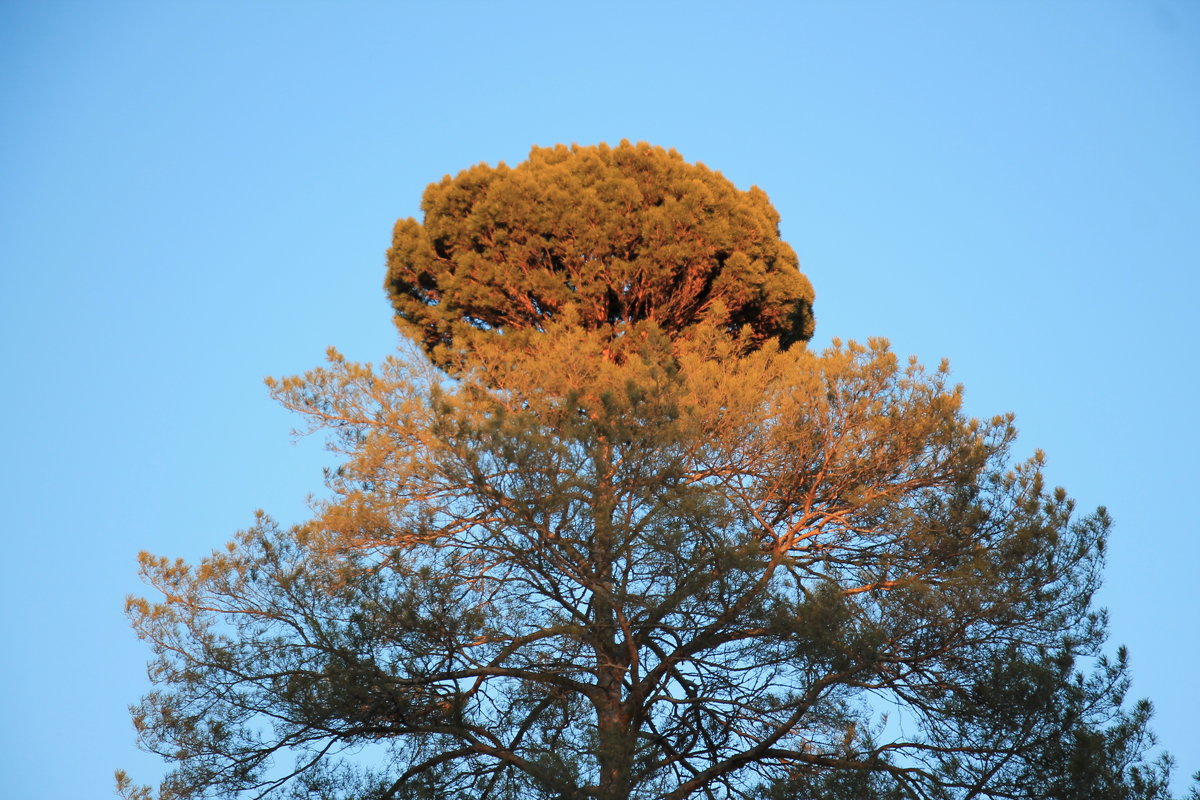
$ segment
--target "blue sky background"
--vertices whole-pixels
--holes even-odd
[[[139,549],[194,559],[224,542],[262,507],[284,522],[299,522],[330,458],[316,441],[291,442],[289,416],[268,400],[261,378],[306,370],[333,344],[355,360],[378,360],[396,344],[381,284],[392,222],[415,214],[425,184],[477,162],[522,161],[531,145],[647,139],[767,191],[817,293],[817,343],[881,334],[929,363],[948,356],[973,413],[1017,412],[1022,451],[1047,450],[1050,480],[1067,486],[1085,510],[1105,503],[1116,520],[1102,602],[1111,608],[1113,641],[1131,647],[1135,694],[1156,702],[1156,729],[1186,775],[1200,768],[1200,639],[1196,324],[1200,258],[1200,3],[1190,0],[955,2],[638,3],[86,2],[5,0],[0,6],[0,339],[4,379],[0,649],[0,773],[12,798],[108,797],[116,766],[153,781],[159,762],[137,751],[125,707],[147,689],[144,650],[120,613],[124,595],[140,591],[133,558]]]

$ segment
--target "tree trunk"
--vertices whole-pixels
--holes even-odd
[[[597,716],[597,756],[599,771],[596,800],[627,800],[631,787],[631,773],[635,737],[630,729],[631,718],[623,699],[623,683],[629,664],[628,654],[621,641],[616,603],[613,565],[618,544],[613,523],[615,501],[612,447],[601,435],[595,459],[597,484],[593,507],[594,537],[592,552],[592,567],[596,588],[593,593],[593,646],[596,660],[598,696],[595,703]]]

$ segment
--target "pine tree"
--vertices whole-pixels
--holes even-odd
[[[150,675],[157,687],[134,710],[142,745],[174,763],[159,797],[686,799],[691,798],[1165,799],[1170,762],[1147,762],[1149,706],[1125,707],[1126,657],[1104,658],[1105,616],[1092,605],[1110,521],[1103,510],[1080,516],[1064,491],[1044,486],[1041,455],[1015,462],[1013,418],[969,419],[946,371],[899,360],[882,340],[809,351],[811,293],[777,234],[764,196],[737,194],[715,175],[658,150],[625,146],[539,151],[514,170],[476,168],[427,191],[425,224],[399,223],[389,279],[401,326],[414,342],[377,367],[350,363],[331,350],[328,366],[269,384],[275,397],[328,436],[345,461],[330,475],[331,496],[308,523],[283,529],[266,517],[196,566],[142,554],[142,574],[162,600],[130,599],[131,620],[155,653]],[[725,253],[714,261],[630,253],[623,225],[646,233],[664,207],[691,237],[687,252]],[[744,200],[770,225],[721,225]],[[640,197],[620,219],[588,192],[634,197]],[[711,276],[708,293],[687,294],[696,274]],[[120,777],[126,797],[153,795]],[[598,225],[589,244],[574,219]],[[708,205],[687,199],[707,192],[726,198]],[[537,263],[535,233],[550,256]]]

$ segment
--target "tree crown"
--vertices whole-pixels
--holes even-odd
[[[944,365],[932,371],[894,356],[885,341],[788,348],[811,334],[811,290],[775,229],[777,218],[761,191],[739,192],[720,176],[664,150],[625,143],[618,147],[536,149],[519,168],[477,166],[426,191],[424,224],[401,221],[390,257],[389,287],[407,340],[401,353],[377,366],[350,363],[332,350],[328,367],[269,383],[274,397],[324,432],[345,461],[327,477],[333,493],[309,522],[284,530],[265,518],[195,566],[142,553],[142,575],[163,599],[130,598],[127,612],[152,650],[152,690],[133,711],[143,746],[175,762],[158,799],[237,797],[343,800],[768,800],[1166,800],[1170,761],[1147,762],[1149,705],[1125,708],[1126,658],[1104,659],[1105,615],[1092,606],[1109,522],[1104,510],[1081,517],[1064,491],[1045,487],[1041,456],[1014,462],[1012,415],[972,420]],[[118,788],[131,800],[153,796],[121,775]]]
[[[779,216],[761,188],[739,191],[728,179],[700,164],[688,164],[676,151],[623,141],[620,145],[533,147],[528,160],[514,167],[481,164],[427,187],[423,200],[424,224],[410,218],[396,223],[386,284],[399,323],[443,368],[461,361],[483,334],[539,330],[572,308],[582,328],[611,330],[647,320],[674,336],[703,318],[715,319],[733,333],[746,327],[752,347],[772,338],[783,347],[811,338],[813,291],[792,249],[778,235]]]

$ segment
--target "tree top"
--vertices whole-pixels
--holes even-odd
[[[385,285],[402,329],[444,367],[459,361],[482,334],[540,330],[567,314],[585,330],[614,330],[649,321],[671,337],[703,319],[744,335],[754,348],[773,338],[783,347],[811,338],[813,290],[791,247],[778,236],[779,215],[761,189],[740,190],[718,172],[685,161],[677,151],[623,141],[618,145],[534,147],[526,161],[516,166],[480,164],[428,186],[422,200],[423,224],[409,217],[396,223]]]

